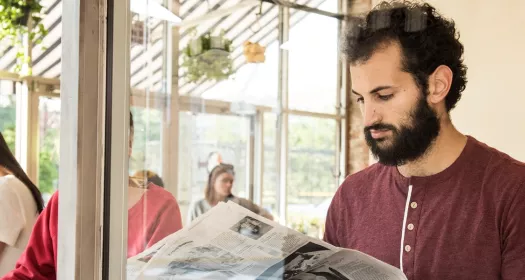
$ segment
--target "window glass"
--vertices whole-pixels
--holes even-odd
[[[59,163],[60,159],[59,155],[60,147],[60,113],[61,103],[60,98],[54,98],[40,97],[39,102],[39,149],[38,186],[46,202],[58,188],[59,171]]]
[[[329,113],[335,113],[336,108],[337,80],[338,22],[336,19],[316,14],[307,13],[302,11],[297,11],[290,16],[290,22],[289,41],[280,46],[288,50],[289,60],[289,107],[293,109]],[[337,8],[337,1],[326,1],[318,8],[323,9]]]
[[[321,236],[328,207],[337,188],[335,173],[335,134],[336,120],[297,116],[289,116],[289,123],[288,157],[287,200],[287,224],[293,228],[304,233],[317,237]]]

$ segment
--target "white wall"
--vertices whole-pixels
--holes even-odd
[[[465,62],[468,67],[468,80],[467,88],[457,106],[452,112],[452,120],[460,131],[473,136],[483,142],[509,154],[519,160],[525,161],[525,94],[525,0],[427,0],[432,4],[445,16],[454,20],[461,34],[461,41],[465,47]]]

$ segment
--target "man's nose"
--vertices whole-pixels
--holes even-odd
[[[363,123],[365,127],[367,127],[377,123],[380,119],[376,106],[373,105],[375,104],[367,104],[363,105]]]

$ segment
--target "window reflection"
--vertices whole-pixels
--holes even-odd
[[[162,187],[155,185],[149,177],[143,177],[139,172],[138,176],[129,176],[128,199],[128,243],[127,258],[132,257],[142,252],[167,236],[174,233],[182,228],[182,221],[179,206],[174,196]],[[130,127],[129,144],[130,156],[132,155],[135,138],[135,118],[130,112]]]

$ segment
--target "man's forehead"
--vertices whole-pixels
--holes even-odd
[[[358,92],[367,92],[378,86],[388,84],[394,84],[400,77],[404,73],[401,68],[401,60],[399,52],[396,52],[395,47],[388,47],[390,48],[385,48],[374,53],[367,61],[350,65],[350,75],[353,89]]]

